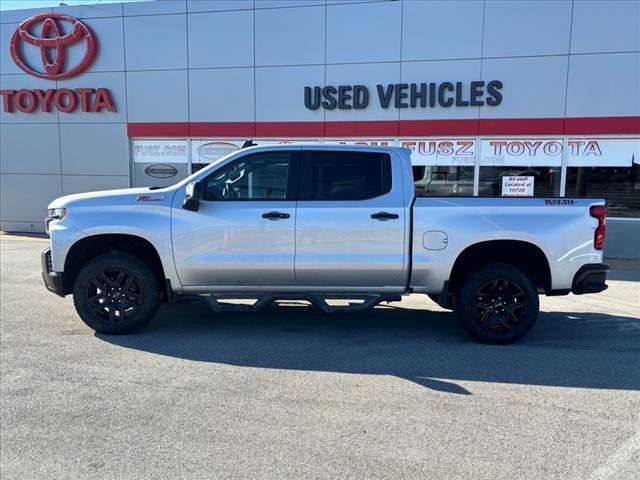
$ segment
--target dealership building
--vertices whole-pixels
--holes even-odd
[[[166,0],[0,12],[1,174],[0,228],[5,231],[42,232],[47,203],[58,196],[94,190],[171,184],[236,149],[249,139],[261,143],[331,142],[403,146],[411,149],[418,195],[605,197],[608,205],[608,256],[640,258],[640,5],[634,1],[560,0],[556,1],[286,0]]]

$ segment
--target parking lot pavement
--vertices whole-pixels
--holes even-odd
[[[134,478],[365,479],[498,478],[565,479],[640,478],[640,262],[612,262],[610,289],[599,295],[541,298],[541,317],[533,331],[517,345],[498,347],[470,342],[450,313],[415,295],[362,316],[325,316],[294,302],[258,314],[236,313],[213,314],[197,302],[164,306],[155,321],[138,334],[118,337],[95,334],[77,318],[70,298],[61,299],[43,289],[39,268],[39,253],[46,241],[36,238],[19,238],[0,236],[1,262],[0,452],[2,478]]]

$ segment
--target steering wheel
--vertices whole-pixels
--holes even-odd
[[[223,194],[222,198],[229,199],[240,199],[241,197],[239,190],[237,188],[233,187],[231,183],[225,183],[224,189],[223,190]]]

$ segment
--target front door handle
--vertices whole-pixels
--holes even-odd
[[[287,213],[272,211],[262,214],[262,218],[268,219],[270,220],[287,219],[291,216]]]
[[[379,212],[371,215],[371,218],[374,219],[382,221],[394,219],[398,219],[400,215],[396,214],[387,212]]]

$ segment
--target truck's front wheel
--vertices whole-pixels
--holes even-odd
[[[480,269],[471,275],[461,290],[456,303],[456,311],[457,317],[464,329],[475,339],[481,342],[492,344],[506,344],[514,342],[526,334],[533,326],[538,316],[539,310],[539,298],[535,284],[524,272],[512,266],[501,264],[493,264]]]
[[[109,334],[123,334],[130,333],[140,328],[153,318],[161,303],[161,292],[157,279],[152,270],[147,264],[128,254],[117,252],[112,252],[97,257],[88,262],[79,272],[74,282],[73,295],[75,307],[82,320],[90,327],[99,332]]]

